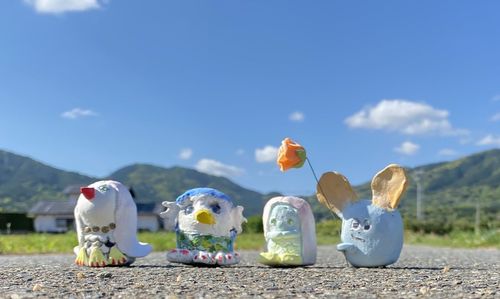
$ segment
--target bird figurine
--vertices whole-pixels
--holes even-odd
[[[234,251],[234,244],[237,234],[242,233],[242,224],[247,221],[243,216],[243,207],[235,205],[231,198],[218,190],[210,188],[195,188],[187,191],[178,197],[175,202],[162,202],[167,209],[159,215],[166,220],[166,228],[176,230],[176,248],[171,250],[167,254],[167,260],[174,263],[213,265],[230,265],[239,263],[240,255]]]
[[[259,262],[270,266],[298,266],[311,265],[315,263],[317,250],[316,243],[315,220],[310,206],[307,201],[301,198],[290,196],[279,196],[271,199],[265,204],[263,215],[263,222],[265,238],[267,243],[267,251],[260,253]]]
[[[408,185],[408,180],[404,169],[399,165],[391,164],[375,175],[371,182],[372,194],[372,200],[357,200],[357,195],[346,178],[338,172],[327,172],[322,175],[317,186],[317,196],[318,200],[342,219],[341,242],[336,248],[345,255],[347,261],[354,267],[382,267],[395,263],[400,255],[403,243],[403,222],[400,214],[396,208]]]
[[[77,256],[75,263],[80,266],[98,267],[131,265],[139,257],[144,257],[152,251],[152,247],[148,244],[139,242],[136,237],[137,227],[137,209],[129,190],[121,183],[109,180],[96,182],[86,187],[82,187],[74,212],[78,239],[78,245],[73,249]]]

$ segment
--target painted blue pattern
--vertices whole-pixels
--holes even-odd
[[[195,188],[186,191],[176,199],[176,203],[177,205],[181,205],[185,200],[191,197],[199,195],[205,195],[209,196],[229,202],[234,205],[234,204],[231,198],[227,195],[215,189],[211,188]]]

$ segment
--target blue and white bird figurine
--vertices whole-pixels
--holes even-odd
[[[162,202],[167,210],[161,213],[161,217],[166,219],[166,225],[168,229],[175,229],[176,235],[176,248],[171,250],[167,254],[167,260],[176,263],[214,265],[230,265],[239,263],[240,255],[234,251],[234,244],[237,234],[242,233],[242,225],[246,220],[243,216],[243,207],[235,205],[229,196],[215,189],[209,188],[195,188],[187,191],[178,197],[175,202]]]

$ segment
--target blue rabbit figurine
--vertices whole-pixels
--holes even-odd
[[[319,201],[339,216],[342,220],[341,243],[337,245],[337,249],[343,253],[350,264],[356,267],[380,267],[395,263],[400,255],[403,243],[403,222],[400,214],[396,209],[402,196],[407,188],[408,182],[406,174],[403,168],[395,164],[391,164],[375,175],[372,181],[371,186],[373,195],[372,200],[357,200],[357,195],[346,178],[339,173],[333,172],[324,173],[319,181],[317,188],[317,197]]]

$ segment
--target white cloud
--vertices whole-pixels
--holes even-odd
[[[55,14],[59,14],[67,12],[76,11],[83,11],[100,8],[104,1],[100,0],[24,0],[24,2],[33,7],[38,13]]]
[[[420,148],[420,145],[413,143],[409,141],[405,141],[399,146],[393,149],[397,152],[401,154],[408,155],[412,155],[416,153]]]
[[[195,169],[201,172],[206,173],[211,175],[229,177],[239,176],[244,173],[244,169],[235,166],[223,164],[223,163],[215,160],[209,159],[200,159],[195,166]]]
[[[305,118],[305,116],[302,112],[298,111],[295,111],[289,115],[289,120],[293,122],[303,122]]]
[[[63,112],[61,115],[61,117],[68,119],[77,119],[83,117],[97,116],[98,114],[90,109],[74,108],[74,109],[67,111]]]
[[[377,129],[391,131],[396,131],[408,135],[429,134],[436,133],[442,135],[467,135],[468,131],[453,128],[448,119],[449,112],[445,110],[440,110],[426,104],[398,99],[393,100],[382,100],[374,107],[367,107],[345,119],[345,123],[352,128]]]
[[[456,156],[458,154],[455,150],[447,148],[443,148],[445,149],[441,149],[438,153],[438,155],[443,156]]]
[[[193,151],[191,148],[184,148],[180,150],[179,155],[178,157],[182,160],[188,160],[192,157]]]
[[[268,145],[262,148],[257,148],[255,151],[255,158],[258,163],[265,163],[269,162],[276,161],[278,153],[278,148],[270,145]]]
[[[476,144],[480,146],[487,146],[489,145],[500,146],[500,136],[495,136],[491,134],[489,134],[477,142]]]
[[[495,122],[500,121],[500,113],[497,113],[491,117],[491,121]]]
[[[235,154],[239,156],[243,156],[245,154],[245,150],[240,148],[241,149],[237,149],[235,153]]]

